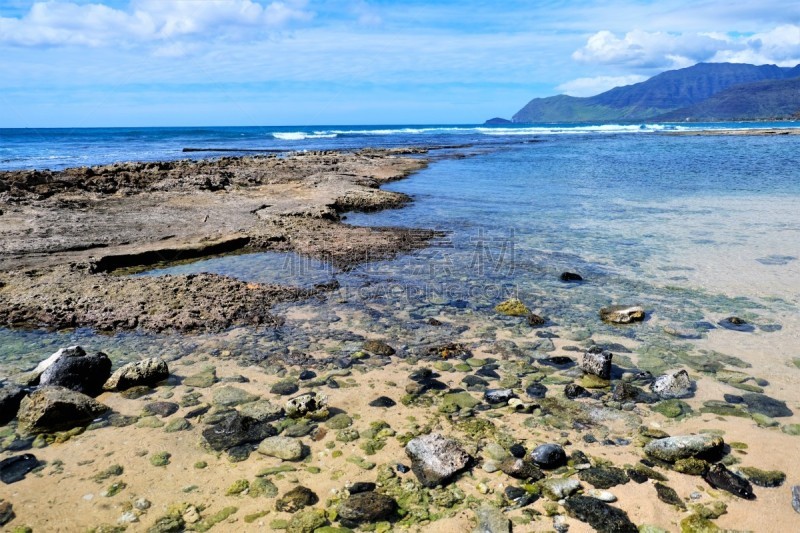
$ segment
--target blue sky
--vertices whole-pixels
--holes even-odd
[[[792,66],[800,62],[800,3],[795,0],[706,0],[502,1],[278,0],[62,0],[58,1],[0,0],[0,127],[160,126],[165,125],[248,125],[477,123],[494,116],[510,116],[532,98],[562,93],[584,96],[646,79],[659,72],[705,61],[725,61]]]

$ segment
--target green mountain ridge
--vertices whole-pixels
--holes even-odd
[[[692,113],[702,113],[706,116],[719,116],[718,120],[727,120],[736,115],[739,100],[745,99],[751,103],[741,105],[743,115],[753,119],[792,116],[792,91],[785,86],[772,83],[800,77],[800,65],[790,68],[767,65],[757,65],[725,63],[701,63],[691,67],[663,72],[643,82],[613,89],[591,97],[575,97],[564,95],[533,99],[512,117],[513,123],[558,122],[631,121],[652,119],[665,121],[674,120],[673,113],[680,111],[680,120],[701,120]],[[715,104],[714,109],[697,107],[714,96],[734,88],[740,89]],[[782,94],[772,94],[775,90]]]

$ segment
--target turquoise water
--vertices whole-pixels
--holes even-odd
[[[265,358],[289,346],[310,350],[320,348],[320,340],[332,337],[327,325],[345,314],[369,317],[351,324],[356,330],[394,337],[412,347],[430,341],[430,335],[408,327],[410,319],[446,315],[496,324],[492,307],[510,295],[520,296],[532,309],[566,331],[624,336],[647,343],[677,342],[663,330],[681,331],[678,340],[702,337],[720,319],[731,314],[749,318],[764,334],[780,329],[788,315],[800,315],[800,164],[800,136],[669,136],[658,133],[655,127],[622,126],[615,128],[537,128],[407,128],[363,131],[328,128],[261,132],[268,146],[334,147],[343,145],[454,144],[458,138],[473,145],[455,151],[466,157],[437,156],[430,167],[387,188],[413,195],[415,202],[402,209],[370,214],[350,214],[345,222],[355,225],[422,227],[443,230],[447,235],[428,248],[393,260],[370,263],[347,272],[291,254],[258,254],[223,257],[146,273],[150,275],[211,272],[253,281],[307,286],[336,279],[342,288],[330,295],[324,308],[317,303],[281,305],[276,311],[289,315],[298,308],[316,314],[315,321],[291,320],[275,331],[253,331],[234,339],[218,336],[178,339],[175,355],[196,350],[247,350]],[[72,341],[110,347],[122,360],[126,353],[157,352],[176,339],[134,334],[98,338],[87,332],[21,334],[0,331],[5,361],[16,370]],[[597,319],[597,308],[612,303],[641,303],[649,309],[649,321],[640,328],[621,330],[602,325]],[[579,272],[587,281],[566,285],[557,278],[562,271]],[[218,129],[210,129],[208,143],[233,142],[234,130],[217,139]],[[172,144],[197,143],[199,139],[172,137]],[[138,147],[121,159],[139,159]],[[357,337],[342,335],[337,340],[348,343]]]

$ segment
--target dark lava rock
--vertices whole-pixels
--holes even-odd
[[[611,373],[611,361],[614,354],[597,346],[592,346],[583,354],[583,358],[580,365],[582,370],[587,373],[595,375],[606,380],[610,379]]]
[[[525,389],[525,393],[532,399],[540,399],[545,397],[548,389],[544,385],[539,382],[533,382]]]
[[[646,482],[650,478],[646,474],[638,470],[631,468],[625,470],[630,479],[639,484]]]
[[[617,485],[629,483],[630,479],[623,469],[613,467],[593,467],[579,471],[578,476],[581,480],[586,482],[599,489],[607,489]]]
[[[659,399],[656,395],[649,393],[638,387],[629,383],[623,382],[618,382],[614,388],[612,395],[612,400],[624,403],[627,402],[644,403],[649,404],[654,403]]]
[[[4,425],[15,418],[21,402],[28,393],[22,388],[13,384],[7,384],[0,389],[0,425]]]
[[[564,393],[566,397],[570,399],[591,397],[591,393],[582,386],[572,383],[565,385],[564,389]]]
[[[163,359],[157,358],[148,358],[140,361],[129,363],[116,370],[106,382],[103,389],[121,391],[137,386],[152,386],[169,377],[169,371],[167,363]]]
[[[772,418],[781,417],[789,417],[794,414],[787,406],[785,402],[770,397],[762,394],[752,393],[743,393],[742,398],[751,413],[759,413]]]
[[[575,365],[575,362],[572,358],[564,356],[555,356],[536,360],[541,364],[557,367],[571,367]]]
[[[536,327],[544,325],[546,323],[546,319],[538,315],[533,313],[529,313],[526,317],[527,324],[531,327]]]
[[[291,381],[278,381],[270,387],[270,392],[274,394],[286,396],[294,394],[299,391],[299,386],[295,382]]]
[[[91,396],[96,396],[102,392],[103,386],[110,375],[112,363],[106,354],[99,352],[93,355],[87,355],[82,351],[66,351],[55,362],[42,372],[40,379],[40,386],[57,386],[62,387]]]
[[[54,386],[48,386],[40,388],[22,401],[18,412],[19,428],[26,433],[47,433],[70,429],[87,424],[110,409],[87,395],[66,388]]]
[[[283,512],[294,513],[308,506],[316,504],[319,500],[318,496],[310,489],[301,485],[298,485],[279,498],[276,502],[276,510]]]
[[[409,375],[409,379],[415,382],[419,383],[423,383],[428,381],[438,376],[429,368],[422,368],[415,370]]]
[[[377,487],[375,483],[369,482],[356,482],[346,487],[348,491],[351,495],[354,494],[374,491]]]
[[[303,381],[315,378],[317,375],[314,371],[306,369],[307,370],[304,370],[299,374],[298,379],[302,380]]]
[[[509,451],[513,457],[520,458],[524,458],[526,454],[526,450],[525,450],[524,446],[518,443],[514,443],[509,449]]]
[[[520,487],[509,486],[504,489],[504,496],[509,502],[513,503],[515,508],[523,507],[535,502],[538,498],[537,494],[531,493]]]
[[[723,396],[724,401],[731,404],[743,404],[744,400],[742,396],[724,393]]]
[[[554,469],[566,464],[566,454],[564,450],[560,445],[552,443],[546,443],[538,446],[531,451],[530,458],[539,466],[544,469]]]
[[[381,396],[369,402],[369,406],[374,407],[378,407],[389,408],[395,406],[396,402],[392,399],[386,396]]]
[[[511,389],[493,389],[487,390],[484,394],[484,398],[487,403],[492,404],[499,404],[507,402],[516,396]]]
[[[466,375],[461,381],[465,386],[470,387],[481,386],[485,387],[489,385],[489,382],[475,375]]]
[[[498,468],[507,475],[516,479],[537,481],[545,477],[538,466],[528,459],[524,459],[508,457],[498,463]]]
[[[673,505],[683,510],[686,510],[686,506],[675,490],[668,486],[661,483],[655,483],[655,488],[659,499],[668,504]]]
[[[6,524],[15,518],[15,514],[11,503],[7,501],[0,501],[0,527]]]
[[[493,367],[493,365],[486,365],[479,368],[475,371],[475,375],[485,377],[491,379],[500,379],[500,374]]]
[[[396,465],[396,470],[401,473],[404,474],[409,472],[410,468],[404,464],[398,463]]]
[[[630,520],[626,512],[611,506],[597,499],[585,496],[574,496],[565,500],[564,507],[568,515],[573,518],[587,523],[599,533],[638,533],[638,529]]]
[[[406,446],[406,453],[412,462],[412,470],[418,479],[424,486],[430,488],[446,484],[454,475],[470,466],[474,460],[456,441],[448,439],[437,433],[432,433],[412,439]]]
[[[562,272],[559,279],[564,282],[576,282],[583,281],[583,278],[579,274],[570,272]]]
[[[24,454],[23,455],[13,456],[0,461],[0,481],[6,484],[14,483],[25,478],[26,474],[39,466],[39,462],[33,454]]]
[[[250,442],[258,442],[270,436],[277,435],[277,430],[267,422],[260,422],[253,418],[242,416],[236,411],[230,411],[224,415],[222,419],[203,430],[202,435],[205,442],[210,448],[216,451],[220,451]]]
[[[346,521],[358,523],[365,522],[374,522],[384,520],[393,515],[397,509],[397,502],[389,496],[371,491],[353,494],[347,499],[340,503],[338,510],[338,514],[339,518]]]
[[[729,492],[743,499],[752,500],[756,498],[752,490],[751,484],[746,479],[731,472],[723,464],[714,464],[703,477],[712,487]]]
[[[719,321],[718,324],[721,327],[725,329],[742,332],[753,332],[756,328],[743,319],[738,317],[732,316]]]
[[[395,349],[390,346],[383,341],[375,340],[370,340],[365,342],[362,346],[364,350],[373,354],[383,356],[390,356],[396,353]]]
[[[144,413],[150,415],[155,415],[163,417],[167,417],[178,411],[179,405],[173,402],[161,401],[151,402],[146,404],[143,409]]]

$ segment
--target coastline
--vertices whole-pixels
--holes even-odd
[[[800,135],[800,128],[754,128],[752,129],[714,129],[695,131],[674,131],[660,132],[660,134],[674,136],[770,136],[793,135]]]

